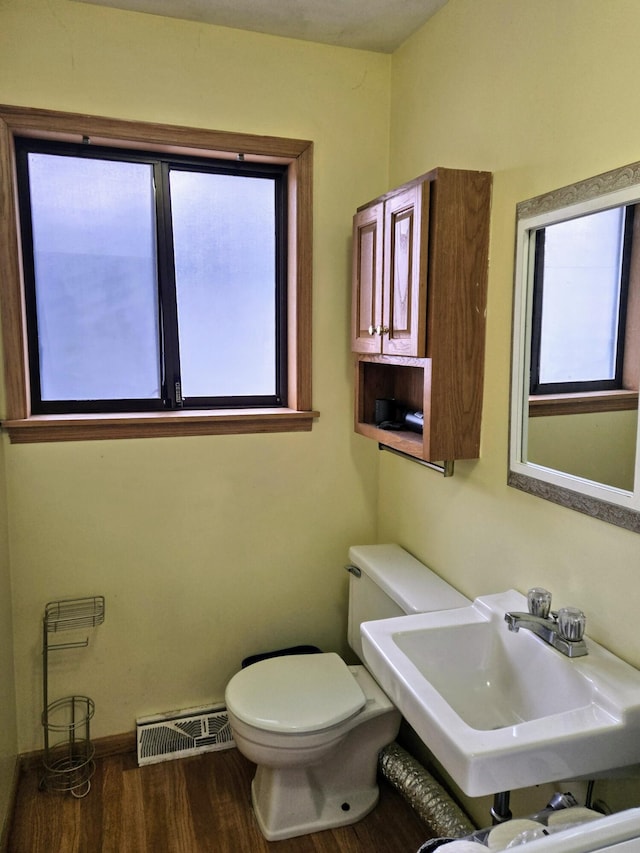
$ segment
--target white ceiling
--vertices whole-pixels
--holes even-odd
[[[228,27],[347,47],[391,53],[445,4],[448,0],[78,0],[86,3],[197,21]]]

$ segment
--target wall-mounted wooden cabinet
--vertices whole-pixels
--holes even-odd
[[[483,380],[491,184],[491,173],[439,168],[359,208],[354,218],[353,247],[352,349],[356,354],[356,431],[383,444],[421,459],[436,461],[476,458],[479,454]],[[395,399],[400,423],[404,412],[423,412],[424,426],[422,433],[405,429],[383,430],[376,425],[375,400]]]
[[[419,183],[400,191],[384,201],[379,201],[357,212],[354,221],[353,333],[352,346],[353,352],[414,356],[424,355],[426,320],[425,304],[426,288],[422,286],[428,241],[429,203],[429,183]]]

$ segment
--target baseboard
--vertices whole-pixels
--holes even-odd
[[[136,739],[136,732],[134,732],[109,736],[92,740],[95,750],[94,758],[102,758],[122,754],[135,753],[137,748]],[[43,749],[31,752],[21,754],[18,759],[20,768],[25,770],[29,770],[42,764],[44,753]],[[4,852],[0,847],[0,853]]]

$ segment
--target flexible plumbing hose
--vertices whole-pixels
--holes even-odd
[[[467,816],[453,800],[444,789],[422,766],[422,765],[394,741],[381,751],[379,757],[379,764],[382,774],[399,792],[424,822],[428,824],[438,837],[460,838],[473,833],[476,829]]]

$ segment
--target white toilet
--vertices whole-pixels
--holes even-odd
[[[377,760],[379,751],[397,736],[401,716],[364,666],[349,666],[335,653],[269,657],[243,669],[230,680],[226,692],[227,712],[238,750],[258,766],[252,785],[252,802],[259,827],[267,840],[279,840],[356,822],[372,810],[378,801]],[[348,642],[361,661],[360,626],[361,622],[412,613],[466,606],[471,602],[397,545],[353,546],[349,552],[350,564]]]

